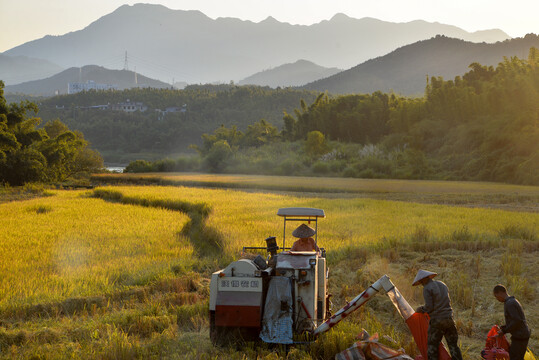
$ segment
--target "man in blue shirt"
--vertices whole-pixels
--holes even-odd
[[[528,343],[531,333],[526,321],[526,319],[521,305],[515,297],[508,294],[506,287],[498,283],[493,290],[493,294],[497,300],[504,303],[504,309],[505,325],[501,325],[498,335],[509,333],[511,334],[511,343],[509,351],[510,360],[523,360],[526,352]]]
[[[458,335],[455,323],[453,319],[453,314],[448,289],[445,283],[435,280],[431,280],[438,274],[425,270],[419,270],[412,285],[415,286],[420,284],[423,285],[423,294],[425,301],[425,305],[418,307],[416,312],[421,313],[428,313],[430,318],[428,332],[428,341],[427,354],[428,360],[438,360],[439,345],[443,337],[445,336],[452,360],[462,360],[461,350],[458,346]]]

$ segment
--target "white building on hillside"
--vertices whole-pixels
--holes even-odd
[[[68,94],[74,94],[82,91],[95,90],[118,90],[118,86],[109,84],[101,84],[91,80],[89,80],[85,83],[77,82],[68,82]]]
[[[116,111],[132,112],[139,111],[143,112],[147,110],[149,108],[141,102],[132,102],[131,103],[129,99],[125,102],[116,104],[113,104],[111,108]]]

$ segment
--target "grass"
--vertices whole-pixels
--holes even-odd
[[[109,293],[171,273],[170,267],[182,262],[189,262],[193,250],[188,241],[179,232],[189,219],[186,215],[178,212],[108,203],[88,197],[88,193],[57,191],[50,197],[0,204],[0,211],[3,215],[0,219],[3,260],[0,264],[0,310],[39,303],[58,301],[69,298]]]
[[[44,197],[52,195],[47,186],[41,184],[29,183],[24,186],[20,187],[12,187],[5,185],[0,184],[0,203],[15,201],[26,200],[39,197]]]
[[[449,241],[468,243],[473,240],[488,240],[501,246],[499,230],[515,225],[534,233],[539,227],[539,214],[529,213],[516,213],[498,210],[479,209],[376,200],[360,198],[346,200],[311,197],[300,197],[283,194],[241,192],[232,190],[158,186],[147,187],[125,186],[111,188],[125,197],[151,201],[182,201],[197,203],[203,199],[212,210],[206,221],[207,225],[220,233],[223,253],[236,257],[243,246],[263,246],[265,237],[273,235],[282,241],[282,220],[276,216],[276,211],[280,206],[324,208],[329,219],[319,220],[323,231],[319,240],[321,246],[331,249],[330,258],[353,247],[363,246],[387,248],[392,245],[387,239],[408,239],[417,235],[418,229],[428,229],[428,243],[445,243]]]
[[[498,233],[500,237],[508,239],[523,239],[532,241],[537,240],[537,234],[532,230],[528,228],[522,226],[511,224],[499,230]]]
[[[307,177],[272,176],[258,175],[224,175],[189,173],[149,173],[147,174],[113,174],[95,175],[94,179],[106,178],[129,181],[131,179],[145,179],[150,182],[161,180],[177,181],[179,186],[183,182],[192,182],[196,185],[217,185],[221,184],[225,187],[239,188],[253,186],[258,186],[265,189],[272,184],[288,189],[296,187],[300,189],[311,189],[320,192],[324,190],[332,191],[365,192],[414,192],[444,194],[449,193],[482,193],[487,194],[512,192],[519,195],[539,195],[539,187],[480,182],[448,181],[414,180],[359,179],[324,177],[315,178]]]
[[[283,352],[264,345],[244,344],[239,350],[234,347],[215,348],[209,343],[207,311],[210,273],[239,257],[242,246],[263,246],[266,236],[276,235],[280,246],[282,239],[282,220],[276,216],[277,208],[287,206],[316,207],[325,209],[328,218],[320,220],[319,244],[327,249],[331,275],[330,288],[335,311],[384,274],[388,275],[414,308],[423,302],[421,288],[409,286],[419,267],[438,272],[440,279],[449,285],[466,359],[476,358],[484,343],[483,337],[493,324],[503,322],[503,308],[491,295],[492,287],[501,281],[521,300],[531,328],[539,327],[538,297],[539,273],[538,252],[539,213],[480,208],[471,208],[343,196],[326,196],[249,192],[226,189],[161,186],[115,186],[86,191],[51,191],[51,196],[1,203],[0,242],[5,255],[0,267],[0,358],[81,358],[276,359],[287,356]],[[288,359],[332,359],[336,353],[351,345],[361,329],[390,336],[411,355],[417,351],[404,324],[386,296],[378,296],[312,345],[295,347],[287,354]],[[530,345],[537,354],[538,334],[534,333]],[[488,196],[488,192],[481,185],[477,190]],[[500,188],[496,184],[490,191],[497,194]]]
[[[539,187],[480,182],[413,180],[394,180],[318,177],[314,178],[308,177],[271,176],[259,175],[226,175],[187,173],[148,173],[144,174],[108,174],[94,175],[92,181],[109,183],[186,186],[237,189],[261,189],[266,190],[317,193],[316,196],[340,193],[337,197],[342,198],[344,193],[356,197],[360,196],[381,199],[465,206],[494,207],[509,210],[515,210],[539,212]]]

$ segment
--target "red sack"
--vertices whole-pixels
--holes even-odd
[[[495,337],[500,329],[498,325],[494,325],[488,333],[485,348],[486,349],[498,348],[503,349],[506,351],[509,351],[509,344],[505,336],[506,335],[503,335],[499,337]]]
[[[481,353],[481,357],[486,360],[509,360],[509,355],[508,351],[509,349],[509,344],[507,340],[504,335],[497,337],[498,331],[501,329],[495,324],[488,333],[485,348]]]
[[[417,313],[417,312],[407,319],[406,318],[406,322],[411,332],[423,359],[427,359],[428,337],[428,333],[429,321],[430,317],[425,313]],[[451,358],[443,343],[440,343],[439,352],[439,360],[451,360]]]

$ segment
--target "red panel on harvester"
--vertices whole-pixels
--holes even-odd
[[[258,292],[219,292],[217,298],[215,314],[215,326],[234,327],[261,327],[261,306],[262,294]]]
[[[260,317],[261,319],[260,307],[250,306],[224,306],[216,305],[215,326],[232,327],[261,327]]]

